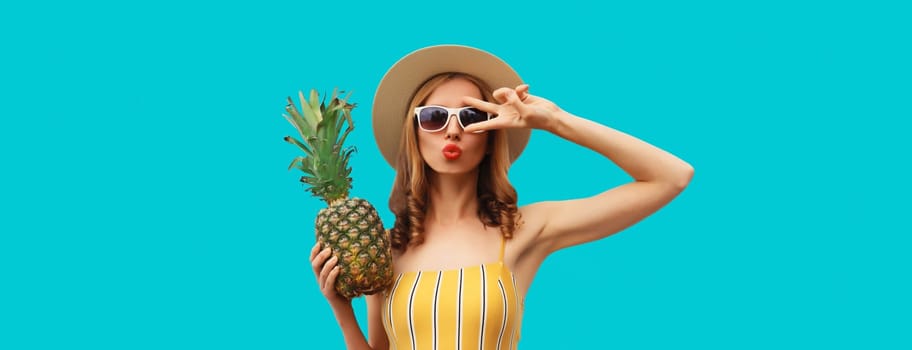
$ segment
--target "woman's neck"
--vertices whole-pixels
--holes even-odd
[[[429,180],[428,193],[429,199],[426,217],[428,224],[446,225],[477,217],[478,206],[477,191],[477,180],[478,176],[477,170],[466,174],[433,174]]]

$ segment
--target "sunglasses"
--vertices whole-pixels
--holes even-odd
[[[485,121],[490,120],[491,114],[472,107],[450,108],[430,105],[415,108],[415,113],[418,123],[420,129],[427,132],[434,132],[442,130],[446,128],[449,122],[451,115],[456,115],[459,123],[463,129],[472,124]]]

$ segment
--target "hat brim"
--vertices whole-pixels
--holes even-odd
[[[522,79],[507,63],[488,52],[467,46],[455,45],[438,45],[419,49],[403,57],[388,70],[380,82],[373,100],[372,117],[374,136],[379,149],[388,163],[395,169],[398,155],[403,119],[409,114],[407,110],[410,102],[417,89],[429,78],[440,73],[455,72],[468,74],[481,80],[494,89],[505,87],[515,88],[522,83]],[[511,128],[507,130],[509,152],[511,164],[517,159],[527,144],[531,133],[530,129]]]

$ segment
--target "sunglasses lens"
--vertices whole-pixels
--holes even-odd
[[[487,113],[476,108],[465,108],[460,112],[459,116],[463,126],[468,126],[475,123],[486,121],[489,119]]]
[[[448,113],[445,109],[437,107],[428,107],[420,110],[418,116],[419,124],[422,129],[433,131],[442,129],[448,121]]]

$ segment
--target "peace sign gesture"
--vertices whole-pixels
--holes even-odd
[[[494,91],[493,96],[498,103],[487,102],[479,99],[467,96],[462,101],[471,106],[496,115],[496,117],[488,121],[472,124],[465,128],[466,132],[507,128],[529,128],[550,130],[552,123],[560,109],[557,105],[548,100],[528,93],[529,85],[523,84],[514,89],[504,87]]]

